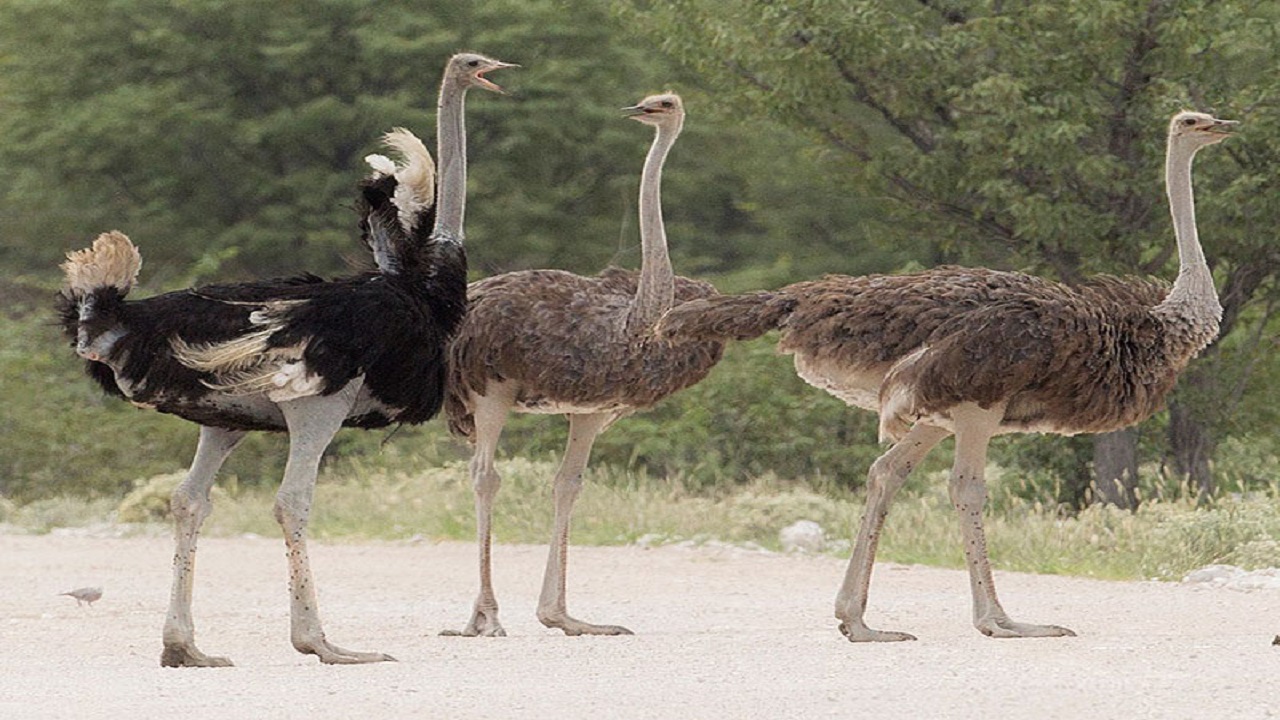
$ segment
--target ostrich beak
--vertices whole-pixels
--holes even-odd
[[[1213,123],[1205,128],[1206,132],[1226,135],[1231,134],[1236,126],[1239,125],[1239,121],[1215,119]]]
[[[506,91],[498,85],[483,76],[487,73],[498,69],[515,68],[521,67],[517,64],[495,61],[492,66],[479,71],[475,75],[475,79],[480,86],[488,90],[501,94],[506,94]]]
[[[1220,120],[1215,118],[1212,123],[1199,129],[1208,144],[1216,144],[1225,140],[1233,136],[1233,129],[1239,124],[1238,121]]]
[[[654,114],[656,111],[642,105],[635,105],[621,108],[624,117],[636,119],[649,115]]]

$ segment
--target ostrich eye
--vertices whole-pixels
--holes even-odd
[[[670,101],[662,101],[661,106],[665,108],[669,108],[673,107],[673,103]]]
[[[1183,120],[1183,125],[1188,127],[1192,126],[1196,124],[1196,120],[1193,118],[1187,118]]]
[[[468,66],[473,68],[478,66],[479,65],[479,61],[473,59],[467,63]]]

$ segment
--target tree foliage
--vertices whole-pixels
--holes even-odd
[[[1160,177],[1167,118],[1181,108],[1199,108],[1244,121],[1245,131],[1222,150],[1204,153],[1196,167],[1201,234],[1223,293],[1223,338],[1253,333],[1270,319],[1269,303],[1280,260],[1271,229],[1280,224],[1280,203],[1273,166],[1280,129],[1276,121],[1280,87],[1272,70],[1280,59],[1277,7],[1238,0],[1204,3],[1187,0],[1087,0],[1017,3],[982,0],[798,0],[725,5],[712,0],[620,1],[619,13],[682,61],[721,82],[725,98],[806,133],[849,161],[851,190],[890,198],[885,234],[903,240],[927,233],[941,258],[1042,272],[1069,281],[1094,272],[1171,274],[1175,252]],[[1195,434],[1221,432],[1226,421],[1218,401],[1231,388],[1219,381],[1256,361],[1212,351],[1212,373],[1200,362],[1175,398],[1175,409],[1187,414]],[[1188,450],[1193,439],[1174,432],[1171,453]]]
[[[634,197],[648,132],[620,118],[619,108],[667,87],[686,91],[692,122],[672,159],[667,194],[675,258],[684,272],[726,271],[773,261],[788,249],[776,219],[761,211],[765,194],[806,198],[831,192],[820,176],[790,166],[804,144],[777,128],[741,127],[722,133],[703,120],[713,96],[703,95],[660,54],[624,30],[603,5],[585,0],[441,0],[336,0],[267,4],[250,0],[117,0],[87,4],[70,0],[14,0],[0,5],[0,166],[7,170],[0,179],[0,262],[29,269],[52,267],[60,253],[104,229],[122,228],[138,240],[151,273],[163,286],[306,271],[335,272],[363,259],[352,238],[351,191],[382,131],[403,124],[432,142],[436,88],[445,57],[465,47],[525,65],[498,78],[512,93],[503,99],[476,92],[469,106],[471,174],[469,232],[473,265],[482,274],[540,265],[592,272],[610,262],[633,266],[639,259]],[[856,207],[826,203],[825,211],[791,217],[789,224],[814,227],[835,247],[857,238]]]

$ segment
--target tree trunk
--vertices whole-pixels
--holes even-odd
[[[1095,501],[1093,489],[1094,484],[1093,465],[1093,436],[1077,436],[1057,438],[1057,442],[1052,443],[1057,460],[1053,463],[1042,463],[1042,467],[1051,468],[1059,477],[1060,484],[1057,493],[1057,503],[1076,511],[1084,509]],[[1037,442],[1045,442],[1044,438]]]
[[[1189,406],[1175,399],[1169,402],[1169,418],[1168,437],[1174,472],[1187,487],[1195,490],[1201,500],[1213,496],[1215,486],[1209,463],[1213,453],[1215,443],[1208,426],[1196,417]]]
[[[1131,511],[1137,507],[1138,456],[1137,449],[1137,432],[1135,428],[1127,428],[1119,431],[1097,435],[1093,439],[1094,484],[1096,501],[1117,506]]]

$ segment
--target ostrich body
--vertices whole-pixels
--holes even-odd
[[[658,328],[663,337],[746,339],[780,328],[780,351],[793,354],[800,377],[850,404],[879,413],[881,439],[895,442],[869,469],[867,505],[835,611],[842,632],[850,641],[887,641],[915,639],[906,633],[869,629],[863,619],[876,547],[893,496],[933,446],[949,435],[956,436],[955,457],[949,483],[950,496],[960,518],[973,601],[973,622],[983,634],[998,637],[1058,636],[1075,634],[1064,627],[1013,622],[1002,608],[994,590],[981,514],[986,497],[984,474],[988,442],[997,434],[1024,432],[1069,434],[1109,432],[1137,423],[1157,411],[1187,364],[1216,337],[1221,310],[1196,232],[1191,181],[1191,162],[1197,149],[1222,140],[1233,123],[1186,111],[1175,116],[1170,124],[1166,162],[1166,180],[1181,266],[1175,285],[1130,278],[1099,277],[1078,285],[1067,285],[1015,272],[949,267],[901,276],[830,277],[763,292],[698,301],[673,308]]]
[[[674,302],[714,296],[711,285],[674,276],[668,255],[659,195],[661,169],[684,120],[680,97],[668,94],[649,97],[628,110],[629,116],[657,128],[645,163],[640,190],[641,272],[609,269],[592,278],[554,270],[515,271],[471,284],[468,314],[450,347],[450,377],[446,387],[446,413],[452,430],[475,443],[470,472],[475,491],[481,586],[472,617],[463,631],[444,634],[504,636],[490,575],[490,533],[493,502],[501,482],[493,463],[499,436],[510,412],[568,415],[569,440],[554,482],[555,527],[537,612],[541,623],[569,634],[630,634],[624,626],[588,624],[567,615],[565,585],[570,517],[595,438],[614,421],[701,380],[721,356],[723,341],[660,341],[651,334],[652,325]]]
[[[379,264],[377,271],[326,282],[313,276],[235,285],[209,286],[125,302],[142,259],[128,238],[117,232],[101,234],[90,249],[70,253],[63,269],[67,279],[59,303],[65,332],[88,363],[87,372],[109,393],[201,425],[196,454],[187,476],[172,495],[176,545],[172,594],[163,633],[162,666],[227,666],[230,660],[201,652],[195,645],[191,608],[197,535],[211,508],[209,493],[218,470],[248,430],[288,431],[289,457],[274,508],[288,551],[292,643],[299,652],[317,655],[323,663],[359,663],[392,660],[387,654],[347,651],[327,641],[319,619],[305,536],[319,461],[340,426],[375,428],[394,423],[418,423],[433,417],[441,408],[446,344],[465,312],[466,270],[462,225],[465,172],[463,97],[469,87],[497,88],[482,75],[507,64],[468,54],[451,57],[441,83],[438,148],[442,170],[435,226],[427,232],[428,204],[401,205],[387,187],[402,184],[428,196],[435,180],[430,156],[418,140],[402,129],[389,134],[388,142],[407,156],[405,165],[386,168],[396,183],[387,182],[382,171],[362,183],[358,204],[366,240]]]

